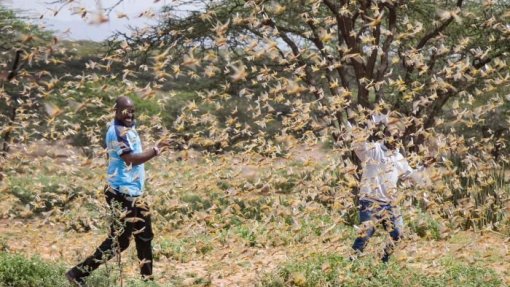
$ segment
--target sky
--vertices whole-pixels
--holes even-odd
[[[56,16],[54,16],[55,10],[63,5],[47,4],[55,1],[53,0],[0,0],[0,4],[16,11],[23,16],[27,16],[34,19],[32,22],[43,25],[50,30],[57,31],[57,36],[64,38],[75,40],[87,40],[100,41],[105,39],[115,31],[119,31],[128,32],[128,25],[138,27],[142,27],[149,23],[154,23],[156,20],[145,17],[138,17],[142,12],[150,10],[157,12],[164,4],[169,4],[170,0],[125,0],[110,13],[108,21],[101,24],[90,24],[98,19],[97,14],[98,8],[102,7],[105,8],[112,7],[119,0],[75,0],[60,10]],[[84,20],[75,12],[81,7],[85,8],[88,11],[87,16]],[[41,15],[44,16],[42,20],[38,20]]]

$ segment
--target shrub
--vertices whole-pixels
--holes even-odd
[[[28,258],[20,254],[16,254],[5,252],[0,252],[0,287],[65,287],[70,285],[65,277],[66,268],[60,263],[43,261],[41,258],[37,257]],[[107,287],[118,286],[119,273],[111,269],[117,269],[117,266],[110,264],[100,268],[94,272],[86,279],[87,286],[102,287]],[[123,286],[132,287],[153,287],[158,285],[153,282],[145,282],[139,279],[127,278],[124,282]]]
[[[411,216],[411,219],[407,221],[409,227],[412,232],[423,238],[436,240],[440,240],[442,235],[441,234],[441,224],[436,220],[429,214],[424,212],[418,209],[416,214],[413,216]]]
[[[30,215],[37,215],[41,213],[56,209],[63,209],[65,205],[75,198],[78,194],[82,193],[85,189],[77,183],[69,182],[58,175],[39,174],[41,175],[19,176],[10,178],[8,184],[9,187],[8,192],[18,199],[19,203],[19,207],[29,207],[31,211]]]
[[[67,285],[67,281],[64,276],[65,269],[59,264],[48,263],[43,261],[38,257],[26,258],[21,255],[4,252],[0,252],[0,286],[19,287],[44,287],[65,286]]]
[[[187,208],[188,214],[191,214],[197,211],[201,211],[209,208],[213,205],[212,204],[209,199],[205,199],[200,195],[192,193],[186,193],[181,196],[180,199],[182,202],[186,203],[188,207]]]

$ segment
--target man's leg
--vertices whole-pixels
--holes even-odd
[[[391,242],[387,242],[385,246],[383,256],[381,259],[385,263],[389,261],[389,258],[393,252],[396,244],[400,239],[402,234],[403,222],[401,214],[392,207],[390,206],[385,209],[388,211],[387,217],[383,221],[383,225],[385,230],[389,231],[390,236],[393,240]]]
[[[362,226],[362,230],[360,231],[360,235],[355,240],[352,247],[355,251],[361,253],[365,248],[370,237],[374,234],[375,230],[374,225],[372,221],[372,208],[373,203],[366,201],[362,200],[360,203],[359,218],[360,216],[360,223]]]
[[[103,263],[110,259],[119,252],[121,252],[128,247],[132,231],[132,224],[128,223],[124,219],[120,219],[120,213],[127,208],[129,209],[129,204],[125,199],[106,190],[106,199],[114,215],[114,222],[111,224],[108,238],[103,241],[93,254],[87,258],[81,263],[72,268],[66,275],[69,280],[78,282],[79,284],[83,283],[85,277],[89,276],[91,272],[98,268]]]
[[[148,279],[152,279],[153,258],[151,240],[152,242],[153,236],[150,212],[148,205],[144,201],[136,203],[137,213],[137,217],[143,220],[139,221],[135,221],[133,229],[133,234],[135,238],[136,247],[138,258],[140,261],[140,272],[143,278]]]

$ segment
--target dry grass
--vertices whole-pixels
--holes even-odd
[[[346,258],[350,253],[350,246],[356,234],[353,227],[345,224],[345,211],[353,208],[351,195],[343,189],[333,186],[333,196],[324,175],[337,160],[333,151],[328,157],[319,147],[307,150],[296,149],[285,158],[270,159],[251,154],[239,155],[205,156],[198,153],[172,154],[159,158],[147,167],[149,179],[146,197],[152,207],[156,237],[153,242],[156,257],[155,268],[156,280],[163,286],[251,286],[287,262],[318,254],[335,254]],[[69,266],[88,256],[107,234],[103,217],[105,213],[101,190],[103,182],[103,161],[89,161],[76,155],[73,161],[81,163],[77,166],[57,164],[49,158],[34,158],[23,163],[12,164],[6,169],[7,178],[1,185],[2,219],[0,223],[0,241],[6,250],[30,255],[35,254],[47,260],[58,260]],[[393,260],[397,265],[408,266],[427,274],[438,274],[443,272],[440,261],[447,257],[469,264],[478,264],[494,270],[510,285],[510,255],[506,246],[507,236],[492,231],[480,232],[451,230],[439,240],[418,236],[408,229],[406,238],[400,243]],[[34,206],[24,205],[11,192],[15,185],[23,185],[35,194],[44,195],[44,184],[50,184],[55,178],[63,187],[57,192],[57,197],[68,199],[64,205],[56,205],[50,210],[37,211]],[[135,249],[131,247],[123,256],[123,272],[128,277],[138,277]],[[376,256],[387,238],[382,231],[369,244],[366,257]],[[51,180],[42,181],[41,173],[45,174]],[[179,156],[185,160],[176,161]]]

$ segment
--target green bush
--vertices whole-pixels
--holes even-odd
[[[421,237],[426,239],[441,240],[441,224],[429,214],[420,210],[419,209],[414,219],[408,220],[408,225],[411,231]]]
[[[41,258],[37,257],[28,258],[20,254],[14,254],[6,252],[0,252],[0,287],[66,287],[70,285],[65,276],[66,269],[63,265],[59,263],[43,261]],[[86,280],[87,286],[102,287],[106,287],[119,286],[119,274],[117,265],[109,264],[98,269]],[[129,287],[152,287],[160,285],[153,282],[145,282],[140,279],[130,278],[126,278],[123,285]]]
[[[21,255],[4,252],[0,252],[0,286],[4,287],[43,287],[68,286],[67,281],[64,276],[65,268],[58,264],[44,262],[39,257],[26,258]]]
[[[188,205],[187,209],[187,213],[190,214],[195,213],[193,212],[205,210],[211,207],[213,205],[212,204],[209,199],[205,198],[205,199],[200,196],[200,195],[192,193],[186,193],[186,194],[181,195],[180,200]]]
[[[69,202],[79,194],[84,192],[85,189],[77,183],[69,182],[58,175],[54,175],[40,174],[41,175],[19,176],[10,178],[8,184],[9,187],[8,192],[18,199],[19,203],[19,207],[23,207],[28,206],[32,212],[33,215],[37,215],[42,212],[46,212],[55,209],[61,209]]]

